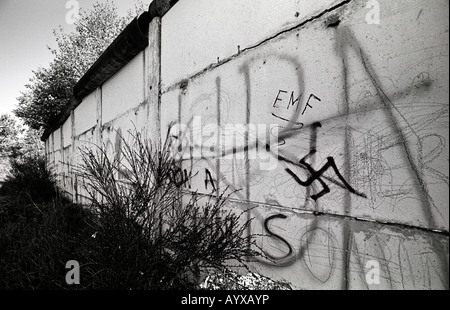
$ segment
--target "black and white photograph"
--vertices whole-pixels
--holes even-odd
[[[283,298],[298,302],[311,291],[448,291],[449,285],[449,0],[0,0],[0,285],[1,295],[21,291],[94,291],[147,292],[154,302],[164,299],[164,305],[218,308],[241,305],[275,308]]]

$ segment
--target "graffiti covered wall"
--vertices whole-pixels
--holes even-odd
[[[419,289],[448,287],[448,77],[448,28],[442,8],[449,5],[445,0],[425,4],[421,1],[379,2],[380,24],[367,24],[371,13],[366,1],[320,2],[325,6],[309,3],[302,7],[302,1],[272,2],[276,12],[268,14],[264,5],[250,5],[244,10],[238,5],[229,12],[227,3],[211,12],[193,1],[182,2],[163,17],[162,128],[164,136],[170,123],[182,124],[179,135],[174,134],[186,174],[193,177],[185,185],[186,189],[212,194],[225,191],[231,193],[235,207],[247,210],[253,221],[252,233],[269,235],[258,241],[270,259],[254,265],[256,269],[274,278],[289,280],[297,288],[332,289]],[[379,285],[369,285],[365,278],[374,262],[379,264],[381,279]],[[257,24],[264,13],[272,17],[284,18],[265,21],[270,25],[256,31],[244,32],[246,25]],[[183,25],[181,32],[163,33],[166,28],[177,27]],[[213,65],[197,66],[208,58]],[[174,42],[187,48],[170,49]],[[275,23],[279,32],[268,35]],[[194,20],[193,24],[184,24],[183,20]],[[241,34],[234,40],[234,29]],[[166,71],[165,61],[172,63]]]
[[[175,155],[182,160],[183,175],[190,176],[181,186],[185,191],[196,191],[208,195],[231,194],[230,207],[247,211],[248,217],[254,219],[250,233],[262,235],[257,241],[268,257],[252,264],[252,268],[275,279],[286,280],[298,289],[448,289],[449,172],[448,89],[448,1],[401,0],[396,2],[356,0],[336,1],[288,0],[231,1],[209,0],[180,0],[163,18],[154,20],[150,28],[150,45],[101,87],[86,97],[60,129],[53,132],[46,143],[49,161],[55,165],[61,183],[75,201],[85,200],[82,184],[70,168],[79,161],[79,147],[104,144],[108,153],[115,155],[120,146],[118,135],[134,128],[145,132],[156,141],[169,135],[173,141]]]

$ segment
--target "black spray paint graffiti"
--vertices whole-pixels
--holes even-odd
[[[323,167],[316,171],[311,165],[306,162],[306,160],[317,152],[314,148],[310,153],[303,157],[299,162],[299,166],[306,169],[310,173],[310,177],[304,181],[300,180],[298,176],[289,168],[284,169],[288,174],[292,176],[295,181],[302,186],[306,187],[310,186],[313,182],[317,180],[321,184],[323,189],[319,193],[311,195],[312,200],[316,200],[330,192],[330,190],[326,183],[320,178],[325,172],[331,168],[344,185],[347,190],[354,194],[362,197],[367,198],[366,195],[355,190],[344,178],[337,167],[333,157],[327,157],[327,161]],[[279,155],[279,160],[286,161],[290,162],[291,161]]]
[[[294,96],[294,91],[292,91],[287,105],[285,110],[289,110],[291,107],[295,106],[295,111],[298,111],[301,101],[303,97],[303,92],[297,97]],[[322,100],[314,94],[310,94],[301,113],[303,116],[308,108],[312,109],[314,107],[310,103],[311,99],[314,99],[320,102]],[[280,102],[284,101],[283,100],[282,94],[285,94],[289,92],[283,90],[279,90],[275,100],[272,106],[275,109],[282,107]],[[272,112],[272,116],[276,118],[289,123],[293,121],[279,115],[278,113]],[[304,127],[304,123],[296,121],[294,122],[296,129],[300,129]]]
[[[321,184],[323,189],[319,193],[311,195],[312,200],[316,200],[330,192],[330,190],[326,183],[322,180],[321,176],[329,169],[332,168],[334,172],[342,182],[347,190],[348,190],[352,193],[362,197],[367,198],[364,194],[358,192],[344,179],[337,166],[333,157],[328,157],[326,163],[323,167],[316,171],[311,165],[306,162],[306,160],[317,152],[316,148],[312,148],[310,153],[306,155],[299,161],[298,166],[307,170],[310,175],[307,180],[303,181],[289,168],[284,169],[300,186],[308,187],[316,180]],[[297,111],[304,93],[302,93],[295,100],[294,91],[292,91],[286,109],[288,110],[295,105],[295,110]],[[320,102],[323,100],[311,93],[305,104],[301,115],[304,115],[307,109],[313,107],[310,103],[311,98]],[[288,92],[283,90],[279,90],[272,107],[275,108],[279,108],[279,102],[283,102],[282,94],[287,94]],[[279,155],[277,160],[288,162],[297,165],[283,156]],[[285,121],[290,122],[292,121],[279,116],[272,112],[272,116]],[[312,124],[314,128],[321,127],[321,123]],[[296,125],[300,125],[300,129],[305,125],[296,121]],[[266,149],[270,149],[270,145],[266,145]],[[285,142],[283,139],[283,145]]]
[[[316,150],[315,150],[300,160],[300,165],[306,168],[312,175],[305,181],[300,180],[296,174],[290,169],[286,167],[286,172],[292,176],[296,182],[305,187],[310,186],[315,180],[319,181],[323,188],[319,193],[311,195],[312,200],[316,200],[330,192],[330,190],[326,183],[320,178],[328,169],[332,168],[334,172],[338,177],[344,184],[347,189],[352,193],[358,195],[367,199],[366,195],[358,192],[349,185],[339,171],[337,167],[333,157],[327,157],[327,161],[325,165],[317,171],[312,168],[305,160],[309,155],[315,154]]]
[[[198,172],[194,175],[192,175],[192,168],[189,172],[187,169],[182,169],[178,167],[171,169],[169,175],[170,181],[174,183],[178,188],[184,187],[184,188],[192,189],[192,180],[198,173]],[[209,169],[205,167],[204,176],[204,186],[207,191],[210,183],[213,192],[217,191],[216,182],[213,177]]]
[[[306,226],[299,234],[297,240],[301,241],[297,247],[274,231],[269,225],[276,220],[288,220],[287,216],[279,213],[267,217],[264,221],[264,230],[268,237],[279,242],[282,246],[277,248],[279,252],[285,252],[285,254],[277,257],[266,250],[263,250],[266,256],[270,261],[261,261],[261,263],[279,267],[285,267],[293,265],[298,260],[304,260],[305,266],[313,277],[322,283],[327,282],[331,276],[336,263],[336,255],[338,243],[332,232],[318,226],[315,219],[313,225]]]
[[[286,110],[288,110],[292,107],[295,106],[295,110],[297,111],[300,105],[301,101],[303,97],[303,93],[302,93],[297,97],[294,96],[295,91],[292,91],[290,97],[290,98],[286,107]],[[282,107],[279,102],[283,102],[283,98],[281,97],[282,93],[287,94],[288,92],[284,90],[279,90],[272,107],[274,108],[278,108]],[[318,101],[322,101],[320,98],[313,94],[310,94],[310,95],[307,100],[304,108],[301,114],[302,115],[304,115],[308,107],[312,109],[314,107],[310,105],[310,99],[314,99]],[[289,121],[291,120],[286,120]]]
[[[390,99],[383,91],[370,65],[366,59],[368,58],[360,48],[359,53],[361,57],[364,67],[372,82],[375,86],[382,101],[386,108],[387,113],[389,113],[396,130],[401,137],[403,137],[402,131],[397,125],[396,117],[398,117],[406,122],[409,128],[411,126],[399,110],[395,107]],[[400,140],[406,142],[403,142],[407,158],[410,163],[415,174],[419,181],[419,184],[422,189],[427,202],[435,207],[420,173],[417,168],[415,163],[411,156],[408,145],[405,137]],[[351,242],[352,238],[351,231],[350,233],[346,227],[343,234],[344,238],[344,260],[346,268],[345,274],[348,274],[349,264],[348,254],[352,252],[352,247],[355,246],[353,242]],[[287,245],[288,243],[285,239],[276,234],[274,234],[272,230],[268,229],[267,221],[265,221],[265,229],[275,240],[279,240],[283,244]],[[419,162],[419,167],[427,169],[429,168],[421,164],[420,161],[423,157],[423,162],[426,162],[430,156],[422,156],[420,153],[422,153],[422,143],[419,139]],[[347,34],[340,39],[340,41],[344,42],[357,42],[356,41],[350,31],[346,28]],[[362,196],[363,194],[358,193],[344,182],[346,179],[338,175],[340,180],[343,181],[350,193],[356,194]],[[448,273],[448,263],[445,262],[445,257],[438,256],[444,258],[441,264],[444,270],[444,274]],[[275,264],[278,266],[284,266],[283,262],[287,259],[289,255],[285,257],[277,259],[281,264]],[[270,217],[271,220],[277,218],[285,218],[285,217],[280,214]],[[343,280],[343,287],[348,287],[348,283],[345,277]],[[443,181],[448,184],[448,177],[443,175]],[[344,61],[344,69],[345,67],[345,52],[341,52],[343,53],[342,57]],[[309,170],[307,164],[304,160],[302,165]],[[388,283],[392,284],[390,274],[388,277]],[[439,148],[434,149],[429,154],[433,154]],[[448,281],[443,281],[444,285],[448,287]],[[332,163],[328,162],[328,168],[332,167]],[[306,185],[310,182],[298,182],[302,184]],[[290,255],[291,253],[292,247],[288,246]],[[430,213],[429,213],[432,223],[434,222]],[[386,266],[387,274],[390,269]],[[431,206],[428,204],[428,213]],[[414,129],[410,130],[415,134]],[[297,255],[301,258],[304,255]],[[355,47],[359,45],[355,43]],[[319,169],[319,171],[323,171],[323,169]],[[291,175],[295,178],[295,174]]]
[[[328,157],[326,163],[319,170],[315,170],[306,160],[314,155],[317,151],[315,144],[308,154],[301,158],[298,163],[284,155],[274,154],[278,161],[291,164],[309,174],[308,178],[303,182],[291,168],[284,168],[285,172],[291,176],[298,184],[304,187],[310,187],[316,181],[322,185],[322,190],[316,194],[309,195],[311,199],[316,200],[330,192],[330,188],[323,180],[324,178],[333,183],[341,187],[346,189],[353,194],[366,198],[366,195],[355,190],[345,179],[339,170],[333,157]],[[247,140],[245,145],[242,149],[233,148],[229,150],[224,150],[215,156],[216,162],[216,173],[219,175],[220,158],[241,152],[247,154],[253,148],[259,149],[259,145],[264,145],[257,139],[251,145]],[[208,191],[208,184],[212,184],[212,190],[217,191],[219,186],[213,178],[209,169],[205,169],[204,188]],[[286,110],[292,106],[297,105],[295,110],[298,111],[298,106],[302,97],[302,94],[295,99],[292,91]],[[321,102],[320,98],[311,93],[303,107],[302,116],[308,108],[312,109],[314,107],[310,104],[311,98]],[[333,170],[335,174],[341,182],[322,175],[330,169]],[[277,103],[283,101],[280,95],[287,92],[280,89],[272,107],[277,107]],[[318,127],[322,127],[320,123],[315,123],[310,127],[314,129],[314,141],[317,136],[316,131]],[[297,123],[302,126],[294,128],[291,131],[282,135],[289,137],[292,131],[296,131],[303,128],[303,123]],[[281,137],[277,137],[277,146],[285,145],[286,141]],[[265,151],[270,153],[274,145],[269,144],[265,144]],[[171,137],[182,141],[184,133],[180,133],[180,135]],[[185,183],[187,178],[186,177],[177,183],[180,187]],[[183,145],[180,143],[178,152],[183,153]],[[291,125],[291,121],[271,114],[286,121]],[[189,146],[190,155],[192,154],[193,147]],[[248,133],[246,130],[245,135],[248,141]],[[191,165],[191,170],[193,157],[190,156]],[[220,90],[220,82],[218,88]],[[205,159],[202,154],[202,159]]]
[[[423,177],[423,170],[431,171],[426,165],[429,159],[435,157],[434,150],[426,154],[422,151],[423,138],[418,140],[419,151],[419,160],[418,164],[413,160],[412,153],[402,129],[398,124],[404,122],[414,135],[419,137],[405,117],[383,90],[375,72],[370,63],[369,58],[360,47],[350,30],[344,27],[336,27],[337,50],[342,59],[344,74],[345,94],[344,103],[347,107],[343,114],[350,115],[348,90],[350,83],[347,70],[348,49],[352,49],[359,57],[367,75],[375,88],[380,99],[395,131],[399,137],[414,177],[418,180],[417,185],[423,194],[424,213],[429,217],[430,221],[434,226],[432,208],[439,212],[428,191],[426,182]],[[300,185],[308,188],[315,183],[322,185],[322,190],[308,196],[315,201],[329,193],[330,189],[325,182],[330,182],[347,190],[347,194],[344,198],[345,213],[350,215],[351,202],[350,193],[364,198],[366,195],[359,192],[350,185],[349,171],[340,172],[333,157],[327,157],[325,164],[317,170],[306,160],[317,152],[317,148],[311,144],[310,152],[299,160],[281,153],[277,157],[279,161],[293,166],[296,168],[287,167],[283,170],[288,174]],[[299,126],[304,129],[304,124],[299,122],[299,117],[315,106],[308,100],[303,108],[299,108],[302,94],[296,98],[294,92],[289,93],[283,90],[279,90],[272,108],[284,108],[294,110],[293,115],[288,119],[273,112],[272,116],[287,122],[287,126],[280,132],[278,146],[283,139],[295,136],[299,131]],[[287,247],[289,253],[284,257],[273,257],[274,265],[283,266],[279,263],[293,256],[298,259],[303,258],[304,246],[295,256],[293,247],[282,237],[273,230],[268,224],[277,219],[287,219],[284,214],[275,214],[263,220],[265,231],[275,240]],[[241,72],[244,76],[247,85],[246,104],[246,123],[250,122],[252,94],[252,89],[249,65],[245,64],[241,68]],[[352,233],[344,226],[343,237],[343,261],[349,264],[348,256],[352,248]],[[303,88],[304,84],[301,66],[297,59],[280,55],[279,60],[288,62],[297,68],[299,90]],[[239,194],[239,198],[244,201],[250,201],[250,170],[247,165],[244,172],[246,186],[244,195]],[[234,182],[229,183],[220,170],[220,166],[215,165],[208,159],[204,160],[211,166],[212,171],[216,170],[216,178],[232,189]],[[351,132],[347,125],[346,130],[345,155],[349,155]],[[206,173],[205,182],[205,188],[210,182],[215,190],[219,189],[219,184],[214,182],[211,173]],[[295,171],[297,167],[308,174],[306,180],[301,180]],[[332,171],[338,177],[339,182],[323,174],[327,171]],[[240,151],[248,154],[250,149],[257,146],[247,145],[243,150],[232,150],[233,152]],[[343,277],[343,288],[348,287],[347,278]],[[316,96],[311,94],[309,99],[322,100]],[[344,165],[345,169],[351,169],[348,160]],[[448,182],[448,177],[444,175],[437,175],[440,177]],[[272,145],[267,145],[266,150],[271,151]],[[318,223],[314,219],[312,227],[316,227]],[[449,266],[444,261],[441,266]],[[413,86],[417,89],[423,85]],[[286,99],[283,105],[282,97]],[[343,274],[348,275],[348,269]],[[437,153],[440,148],[435,148]],[[217,114],[220,116],[220,109]]]
[[[269,235],[277,239],[287,246],[288,248],[288,252],[283,258],[277,257],[272,256],[270,253],[265,252],[265,253],[270,259],[275,260],[285,259],[285,258],[290,256],[293,252],[292,246],[284,238],[277,234],[272,231],[269,227],[269,222],[275,219],[286,219],[287,217],[286,215],[282,214],[275,214],[265,219],[264,224],[264,228]]]
[[[177,187],[181,187],[183,186],[187,188],[191,189],[192,171],[187,172],[189,171],[186,169],[182,169],[178,167],[171,169],[169,175],[170,181],[174,183]]]
[[[210,183],[212,185],[213,189],[213,191],[217,191],[216,190],[215,182],[212,176],[210,171],[206,168],[205,169],[205,177],[204,181],[205,185],[205,189],[208,190],[208,183]]]
[[[313,169],[311,165],[301,165],[298,160],[288,155],[274,153],[273,147],[282,145],[284,140],[297,135],[300,129],[307,129],[296,121],[302,113],[306,113],[307,109],[311,109],[313,105],[311,101],[314,99],[319,102],[322,100],[317,96],[311,93],[303,108],[296,108],[290,120],[286,120],[287,124],[282,130],[278,136],[278,140],[272,145],[266,145],[265,150],[275,156],[282,165],[290,164],[297,168],[301,169],[308,174],[308,180],[307,193],[309,193],[316,180],[320,183],[326,180],[336,185],[349,190],[355,194],[360,194],[350,186],[344,179],[334,163],[334,159],[327,164],[324,169],[319,169],[318,173]],[[223,156],[227,155],[231,153],[243,152],[246,156],[244,156],[245,168],[245,188],[241,189],[234,186],[234,182],[230,183],[220,169],[220,161],[211,161],[215,158],[202,158],[211,167],[211,171],[216,171],[216,182],[213,178],[209,170],[205,170],[205,176],[204,181],[205,187],[208,191],[208,185],[212,184],[212,191],[219,189],[218,179],[232,191],[243,201],[250,201],[250,170],[248,158],[249,152],[254,148],[258,147],[258,141],[252,144],[248,143],[248,137],[246,137],[246,143],[244,148],[240,149],[234,149],[223,152]],[[293,247],[282,237],[274,232],[269,225],[274,220],[288,218],[282,214],[277,215],[269,217],[263,221],[266,233],[283,244],[288,247],[288,254],[282,257],[272,257],[272,263],[276,266],[287,266],[292,264],[295,260],[302,259],[308,248],[307,246],[302,246],[294,253]],[[247,87],[247,105],[246,122],[250,124],[250,106],[251,100],[250,71],[247,65],[240,69],[245,76]],[[310,150],[316,150],[317,128],[319,124],[314,124],[306,128],[313,128],[311,141]],[[342,177],[343,185],[339,182],[322,174],[330,168],[337,172],[336,174]],[[284,58],[289,63],[291,63],[298,68],[302,68],[300,64],[296,59]],[[299,81],[299,89],[303,89],[303,82],[302,71],[298,69]],[[311,230],[315,230],[318,225],[319,218],[315,217],[311,224]],[[308,237],[307,243],[313,242],[316,237],[315,233]],[[317,199],[321,196],[316,194],[308,197]],[[217,90],[221,89],[219,77],[217,80],[218,85]],[[252,217],[251,212],[248,212],[248,220]],[[291,107],[293,102],[297,103],[295,99],[291,99]],[[251,229],[249,226],[247,234],[251,234]],[[219,120],[221,111],[217,110]],[[283,170],[289,175],[289,170]],[[265,251],[268,257],[272,255]],[[190,154],[193,150],[189,148]],[[326,185],[322,188],[327,189]],[[299,183],[294,177],[293,179]]]
[[[308,178],[303,182],[291,168],[285,168],[284,171],[288,174],[300,185],[304,187],[309,187],[316,181],[320,183],[323,189],[319,193],[310,195],[311,198],[315,201],[330,192],[330,189],[323,179],[324,178],[337,185],[360,197],[367,198],[365,194],[361,193],[353,188],[345,179],[339,170],[333,157],[327,157],[326,162],[320,169],[316,170],[306,161],[318,151],[314,148],[307,155],[300,159],[298,163],[293,161],[282,155],[277,156],[278,161],[291,164],[309,173]],[[191,188],[192,171],[188,172],[185,168],[183,171],[180,169],[174,172],[173,180],[178,187],[184,186],[190,188]],[[208,184],[211,184],[213,191],[217,191],[218,188],[215,183],[216,183],[209,169],[205,168],[204,187],[208,191]],[[328,177],[323,176],[330,168],[332,170],[341,182],[341,183]],[[266,151],[270,152],[271,148],[269,144],[266,144]],[[315,126],[320,127],[320,122]],[[236,152],[235,148],[232,152]],[[243,150],[246,151],[247,147]]]

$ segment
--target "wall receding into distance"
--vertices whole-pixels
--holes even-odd
[[[295,289],[448,289],[449,239],[449,21],[447,0],[348,1],[278,0],[181,0],[161,18],[152,19],[149,31],[149,46],[94,92],[84,98],[61,127],[53,132],[46,141],[47,158],[54,167],[61,185],[76,202],[85,202],[87,197],[82,180],[73,173],[73,167],[80,163],[80,148],[103,145],[113,157],[121,147],[119,136],[137,128],[155,141],[165,140],[171,124],[177,124],[183,135],[171,135],[182,159],[182,175],[192,177],[181,185],[184,190],[214,195],[226,192],[231,194],[229,205],[248,212],[248,218],[254,218],[250,233],[263,234],[257,241],[269,258],[253,263],[253,269],[275,279],[290,281]],[[380,269],[380,284],[370,284],[370,276],[374,262]],[[380,23],[372,23],[376,18],[379,3]]]

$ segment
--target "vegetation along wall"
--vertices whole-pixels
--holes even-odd
[[[252,264],[252,268],[275,279],[288,280],[296,289],[448,289],[449,232],[449,83],[448,0],[400,0],[396,1],[380,0],[251,0],[182,0],[178,1],[155,1],[149,11],[153,14],[148,31],[148,45],[110,77],[66,110],[66,115],[45,138],[48,160],[55,168],[61,185],[75,201],[82,202],[86,199],[81,180],[73,173],[73,167],[80,162],[79,148],[105,144],[107,153],[116,156],[121,144],[120,136],[135,128],[155,141],[164,141],[168,134],[174,144],[173,155],[182,160],[181,183],[183,190],[215,195],[225,192],[231,195],[229,204],[237,209],[248,210],[248,218],[254,218],[250,233],[266,235],[257,241],[268,257]]]

